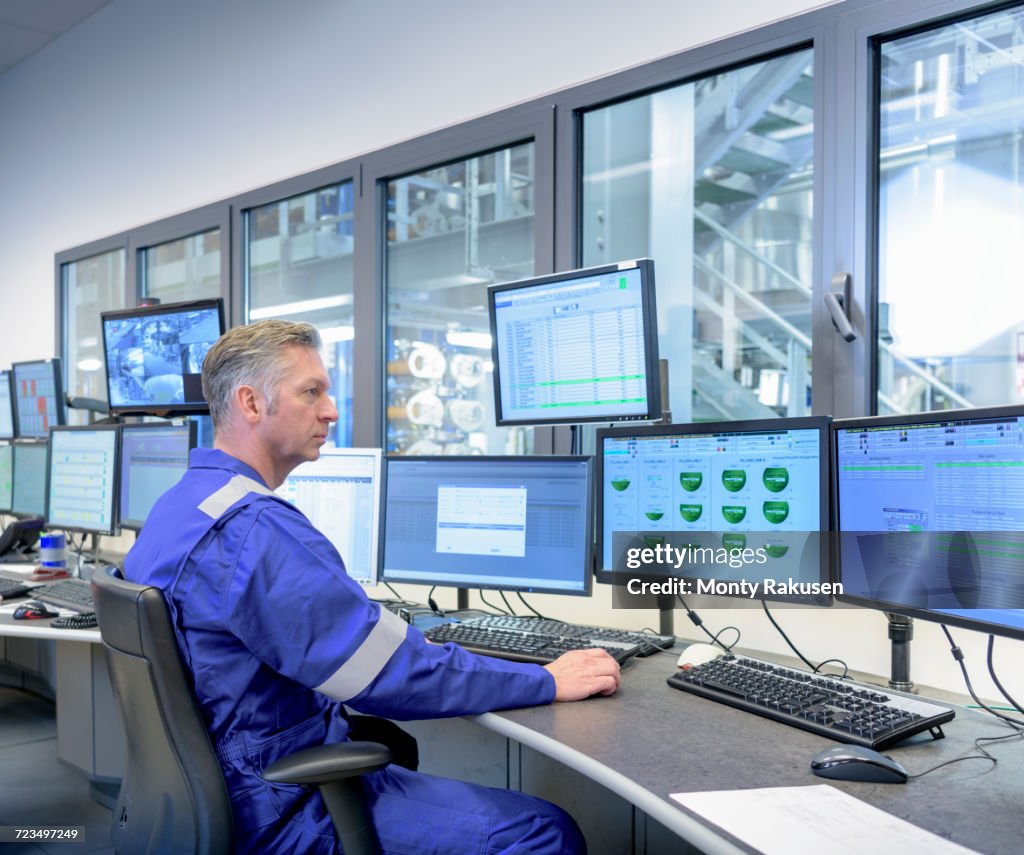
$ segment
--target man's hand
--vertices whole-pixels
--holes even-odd
[[[606,651],[598,649],[568,651],[554,661],[544,667],[554,676],[556,684],[556,701],[571,701],[580,700],[596,694],[608,696],[614,693],[620,684],[620,669],[618,664]]]

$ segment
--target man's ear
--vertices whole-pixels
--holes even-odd
[[[261,395],[253,386],[242,385],[236,388],[234,395],[236,405],[239,413],[246,422],[254,424],[259,422],[265,411],[265,403]]]

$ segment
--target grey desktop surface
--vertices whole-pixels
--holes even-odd
[[[728,836],[709,845],[720,834],[668,799],[669,793],[829,784],[857,798],[946,838],[984,853],[1019,852],[1024,826],[1019,804],[1024,793],[1024,743],[1013,739],[989,749],[1000,761],[997,767],[975,760],[955,764],[901,786],[831,781],[814,776],[808,767],[813,756],[834,741],[671,688],[664,681],[676,666],[672,651],[632,662],[623,672],[622,686],[615,697],[486,714],[474,720],[566,763],[609,787],[685,838],[709,851],[728,851],[733,847]],[[973,711],[957,707],[957,718],[943,727],[947,738],[936,741],[924,733],[885,751],[915,774],[973,749],[976,737],[1005,735],[1009,730]]]

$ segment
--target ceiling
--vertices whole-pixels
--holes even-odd
[[[0,0],[0,75],[5,72],[52,41],[107,4],[112,0]]]

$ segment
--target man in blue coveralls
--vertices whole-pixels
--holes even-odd
[[[329,380],[319,356],[320,336],[311,325],[272,320],[233,329],[219,339],[204,360],[202,382],[214,423],[215,449],[194,449],[186,476],[157,502],[124,565],[127,579],[160,587],[167,598],[180,650],[193,676],[196,694],[224,774],[233,808],[237,849],[241,852],[334,853],[340,849],[319,792],[302,787],[269,784],[260,773],[276,759],[312,745],[345,739],[350,726],[343,704],[359,712],[395,719],[444,717],[612,694],[619,684],[618,664],[603,651],[574,651],[546,666],[508,662],[428,643],[420,632],[371,601],[346,574],[340,555],[297,509],[273,493],[297,464],[316,459],[339,412],[328,396]],[[574,821],[557,807],[534,797],[425,775],[393,765],[365,778],[372,812],[385,853],[578,852],[586,848]]]

